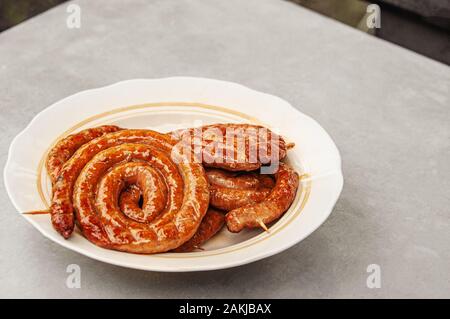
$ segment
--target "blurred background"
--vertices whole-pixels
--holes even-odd
[[[290,1],[300,6],[305,7],[367,33],[404,47],[450,66],[450,0],[390,0],[374,1],[352,0],[278,0],[282,1]],[[0,32],[5,30],[55,6],[67,0],[0,0]],[[369,29],[366,24],[367,13],[367,6],[372,3],[377,4],[381,7],[381,29]]]

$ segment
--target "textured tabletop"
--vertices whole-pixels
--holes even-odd
[[[261,261],[228,270],[192,273],[161,273],[132,270],[101,263],[68,250],[46,239],[16,212],[9,200],[2,181],[0,185],[0,297],[142,297],[149,298],[168,297],[303,298],[318,297],[450,297],[450,124],[450,67],[438,63],[360,32],[287,2],[274,0],[232,0],[135,1],[83,0],[64,4],[0,34],[0,165],[4,167],[10,142],[36,114],[54,102],[79,91],[133,78],[155,78],[179,75],[198,76],[232,81],[282,97],[316,120],[330,133],[342,155],[345,184],[342,195],[329,219],[308,238],[286,251]],[[71,289],[66,286],[66,266],[77,263],[81,268],[81,289]],[[68,29],[66,6],[77,2],[81,9],[81,29]],[[380,265],[382,287],[369,289],[366,283],[370,263]]]

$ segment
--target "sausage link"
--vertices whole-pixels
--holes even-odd
[[[274,185],[274,181],[270,176],[253,172],[247,173],[241,173],[226,171],[219,169],[207,169],[207,174],[210,185],[210,205],[219,209],[226,211],[229,211],[244,206],[258,203],[265,199],[270,193]]]
[[[67,239],[72,232],[74,227],[74,221],[72,197],[76,180],[87,163],[99,153],[110,148],[127,143],[140,143],[152,146],[157,149],[166,154],[170,154],[173,146],[178,142],[165,134],[163,134],[149,130],[121,130],[121,131],[105,134],[81,146],[64,165],[60,172],[56,181],[53,186],[53,195],[51,209],[52,222],[55,229]],[[190,163],[184,163],[177,164],[178,170],[183,172],[183,179],[189,177],[190,183],[198,179],[198,185],[199,193],[193,192],[194,185],[190,186],[192,192],[188,193],[181,191],[179,195],[168,196],[169,201],[176,201],[177,196],[192,197],[194,206],[199,206],[198,210],[200,215],[205,202],[198,203],[199,200],[203,200],[205,196],[209,199],[209,194],[206,196],[203,192],[208,192],[208,185],[202,182],[207,180],[203,169],[200,164]],[[132,159],[134,154],[129,154],[126,160]]]
[[[141,144],[122,144],[102,151],[95,155],[82,170],[75,184],[73,197],[76,214],[81,230],[88,240],[101,247],[135,253],[153,253],[164,252],[178,247],[192,237],[197,230],[207,210],[209,198],[207,181],[203,169],[200,165],[188,164],[175,164],[169,155],[149,145]],[[118,172],[125,172],[132,169],[136,164],[132,161],[143,162],[143,165],[148,165],[162,174],[168,187],[168,198],[179,198],[175,201],[169,200],[168,205],[161,214],[150,223],[140,223],[122,214],[118,205],[118,181],[114,177],[116,168]]]
[[[215,235],[223,226],[225,222],[225,218],[224,214],[212,208],[209,208],[200,225],[197,231],[192,238],[182,245],[171,251],[176,252],[189,252],[199,248],[207,241]],[[141,195],[141,190],[135,185],[131,185],[121,193],[119,203],[121,211],[126,215],[130,215],[130,212],[141,211],[139,203]]]
[[[108,125],[86,129],[77,133],[69,135],[61,140],[49,151],[46,162],[46,167],[52,183],[54,184],[61,169],[64,164],[75,152],[79,148],[86,143],[104,134],[121,130],[118,126]]]
[[[140,189],[137,185],[131,185],[126,188],[120,193],[119,201],[119,205],[120,209],[125,215],[130,216],[135,215],[139,215],[142,209],[140,203],[142,193]]]
[[[175,252],[190,252],[201,247],[201,245],[214,236],[223,226],[225,222],[225,218],[223,214],[211,208],[207,212],[200,225],[197,231],[191,239],[182,245],[172,251]]]
[[[235,209],[227,213],[226,218],[226,223],[229,231],[237,233],[244,228],[253,228],[260,227],[261,223],[267,224],[281,217],[284,212],[290,207],[295,197],[299,183],[299,176],[293,169],[283,162],[280,162],[278,170],[275,175],[276,183],[269,196],[261,202],[254,205],[249,205]]]
[[[211,185],[228,188],[237,189],[252,189],[256,187],[260,184],[260,180],[256,174],[249,173],[240,175],[234,172],[226,171],[219,169],[210,168],[206,170],[207,177]]]
[[[287,150],[285,140],[281,137],[263,126],[247,124],[216,124],[195,128],[174,131],[168,134],[181,141],[180,147],[189,147],[192,149],[199,149],[202,151],[196,153],[197,157],[197,161],[202,162],[207,167],[211,167],[220,168],[231,171],[250,171],[258,169],[264,164],[269,164],[274,161],[282,160],[286,155]]]
[[[157,170],[143,163],[135,162],[124,165],[119,165],[108,172],[100,181],[97,194],[103,194],[104,198],[100,199],[106,203],[108,207],[114,207],[119,200],[117,197],[121,194],[122,190],[131,185],[137,186],[142,193],[143,201],[142,209],[139,206],[140,192],[137,201],[137,205],[132,206],[127,209],[120,209],[125,216],[141,223],[148,223],[155,219],[160,213],[164,213],[163,211],[166,206],[167,196],[167,189],[163,178]],[[96,205],[99,207],[103,205],[101,202]]]
[[[243,206],[256,204],[262,201],[270,194],[271,190],[270,188],[252,189],[235,189],[222,187],[218,186],[210,185],[210,205],[214,207],[228,212],[232,210]]]

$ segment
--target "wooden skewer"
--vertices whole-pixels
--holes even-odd
[[[266,225],[260,220],[258,220],[258,222],[262,229],[263,228],[267,233],[271,233],[270,232]]]
[[[295,143],[288,143],[286,146],[286,147],[288,150],[294,148],[295,147]]]
[[[196,245],[197,246],[192,246],[196,249],[200,249],[198,250],[204,251],[205,249],[201,247]]]
[[[24,212],[21,214],[30,215],[35,215],[46,214],[50,214],[50,211],[48,210],[42,210],[38,211],[34,211]]]

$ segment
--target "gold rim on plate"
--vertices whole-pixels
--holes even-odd
[[[49,209],[49,203],[43,191],[43,181],[42,176],[45,160],[50,149],[61,139],[78,129],[92,122],[108,116],[134,110],[161,107],[196,107],[205,110],[211,110],[233,115],[256,124],[264,125],[261,121],[256,118],[241,112],[230,109],[225,107],[193,102],[156,102],[122,107],[91,116],[68,129],[55,140],[43,155],[38,165],[37,178],[37,187],[39,195],[44,205]],[[303,210],[308,200],[311,190],[311,177],[307,174],[302,174],[300,181],[301,186],[295,200],[292,204],[293,207],[300,206],[288,215],[286,214],[272,226],[269,232],[264,232],[254,237],[237,244],[222,248],[210,251],[194,252],[179,254],[171,253],[155,254],[151,257],[170,258],[180,258],[205,257],[233,252],[253,245],[271,237],[289,225]],[[49,180],[45,179],[45,189]],[[107,123],[99,123],[100,126]]]

